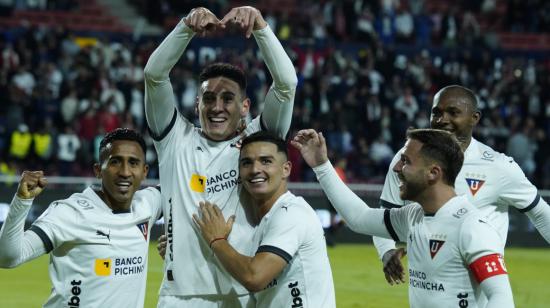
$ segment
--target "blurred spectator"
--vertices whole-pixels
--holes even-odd
[[[19,125],[17,130],[12,132],[10,139],[10,147],[9,149],[10,157],[22,162],[27,158],[30,152],[32,141],[32,136],[27,125],[23,123]]]
[[[77,154],[80,149],[81,145],[80,140],[73,130],[71,126],[67,125],[64,129],[57,137],[57,156],[59,164],[59,174],[62,176],[75,176],[77,173],[77,166],[76,162],[77,158]]]

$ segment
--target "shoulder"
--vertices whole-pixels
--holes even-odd
[[[472,152],[472,159],[476,160],[480,160],[489,164],[501,165],[505,164],[509,164],[514,162],[512,158],[502,153],[495,150],[489,146],[474,139],[472,139],[472,142],[475,142],[475,147],[476,145],[475,151]]]
[[[293,223],[299,225],[306,225],[313,221],[318,221],[316,214],[312,207],[301,197],[298,197],[289,192],[287,192],[282,198],[284,199],[279,201],[282,203],[277,206],[272,214],[274,220],[282,221],[286,223]]]

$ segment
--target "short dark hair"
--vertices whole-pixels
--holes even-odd
[[[407,132],[407,138],[416,140],[422,143],[422,146],[420,152],[424,159],[437,162],[441,167],[443,171],[443,178],[448,185],[454,186],[455,180],[462,167],[464,155],[456,137],[451,133],[443,130],[435,129],[409,129]]]
[[[272,133],[265,131],[258,131],[244,138],[241,145],[242,150],[246,145],[257,142],[267,142],[276,145],[277,151],[283,153],[287,159],[288,157],[286,141]]]
[[[138,132],[128,128],[118,128],[106,134],[102,140],[101,139],[99,150],[99,159],[101,163],[105,157],[104,153],[107,145],[115,141],[119,140],[123,140],[134,141],[138,143],[142,149],[145,159],[146,151],[146,144],[142,136]]]
[[[212,78],[220,77],[224,77],[236,82],[240,88],[243,93],[247,93],[246,92],[247,83],[245,74],[242,69],[234,65],[226,63],[214,63],[205,67],[202,71],[199,76],[199,80],[201,84],[205,81]]]
[[[473,91],[465,87],[458,85],[452,85],[444,87],[440,91],[440,96],[447,95],[459,96],[465,98],[467,102],[471,105],[473,109],[471,109],[475,112],[479,111],[478,108],[478,101],[476,96]]]

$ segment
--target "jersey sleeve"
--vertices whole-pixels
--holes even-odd
[[[503,166],[499,168],[499,172],[502,172],[502,178],[500,190],[500,199],[504,200],[508,205],[516,208],[521,212],[526,212],[533,208],[538,202],[539,197],[537,193],[537,189],[527,178],[517,163],[511,157],[505,157],[503,163],[502,161]]]
[[[172,128],[174,115],[176,108],[176,101],[172,86],[170,82],[169,74],[171,70],[180,58],[195,33],[190,29],[181,21],[180,22],[151,55],[144,69],[145,91],[145,113],[149,129],[154,139],[161,140],[167,133]]]
[[[24,232],[24,224],[27,216],[32,204],[32,199],[21,199],[14,197],[7,216],[0,230],[0,267],[5,268],[12,268],[38,257],[46,253],[45,247],[40,239],[34,232],[28,231]]]
[[[29,230],[37,234],[43,242],[47,252],[49,253],[67,242],[71,242],[76,239],[75,230],[78,230],[83,222],[79,213],[71,206],[63,202],[56,201],[51,204],[38,219],[34,222]]]
[[[391,237],[386,227],[384,215],[387,215],[384,209],[375,209],[371,208],[343,183],[329,161],[313,169],[322,188],[331,203],[342,217],[348,226],[355,232],[370,235],[374,235],[389,238]]]
[[[142,190],[142,191],[146,197],[146,199],[151,208],[152,214],[150,222],[153,223],[157,221],[162,215],[162,211],[163,197],[160,190],[160,186],[156,186],[158,187],[149,187]]]
[[[463,259],[468,266],[474,277],[479,284],[486,279],[498,275],[507,274],[506,268],[504,263],[503,252],[501,246],[501,240],[495,228],[484,219],[479,217],[471,216],[464,221],[459,233],[459,248]]]
[[[286,138],[290,126],[297,83],[297,76],[292,62],[286,53],[283,47],[269,26],[265,28],[253,32],[255,38],[259,48],[263,56],[265,63],[269,70],[273,79],[273,83],[268,92],[265,98],[265,103],[261,118],[266,129],[271,132],[275,133],[282,138]]]
[[[303,215],[300,215],[300,211],[291,207],[290,210],[286,210],[284,211],[279,208],[270,219],[269,224],[265,230],[265,233],[259,244],[257,252],[267,252],[275,254],[279,256],[289,263],[306,237],[307,228],[310,227],[307,221],[303,221]]]

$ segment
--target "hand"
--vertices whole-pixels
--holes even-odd
[[[405,248],[401,248],[397,249],[392,249],[388,251],[384,254],[382,259],[383,265],[383,269],[387,282],[391,285],[403,283],[405,282],[405,275],[403,266],[401,260],[406,254]]]
[[[21,199],[32,199],[39,195],[47,184],[47,181],[44,175],[43,171],[23,171],[19,184],[17,192],[17,196]]]
[[[190,12],[183,20],[186,25],[196,33],[201,36],[205,36],[212,33],[217,30],[220,24],[219,19],[209,10],[203,7],[199,7],[191,10]]]
[[[254,7],[248,6],[244,6],[231,9],[224,17],[220,22],[220,27],[225,28],[228,23],[234,24],[240,27],[246,31],[246,37],[249,38],[253,31],[262,29],[267,27],[267,22],[263,18],[260,11]]]
[[[222,212],[216,205],[206,201],[204,202],[200,202],[200,208],[199,212],[200,214],[200,218],[197,214],[193,214],[193,219],[200,229],[203,237],[210,245],[214,239],[223,238],[227,239],[232,228],[232,226],[235,220],[235,215],[231,216],[226,222]]]
[[[165,259],[166,250],[167,246],[167,236],[164,234],[158,238],[157,250],[162,259]]]
[[[312,129],[308,129],[304,130],[300,130],[296,135],[291,142],[292,146],[299,150],[302,156],[306,162],[311,168],[316,167],[328,161],[326,142],[324,137],[322,133],[318,133]]]

